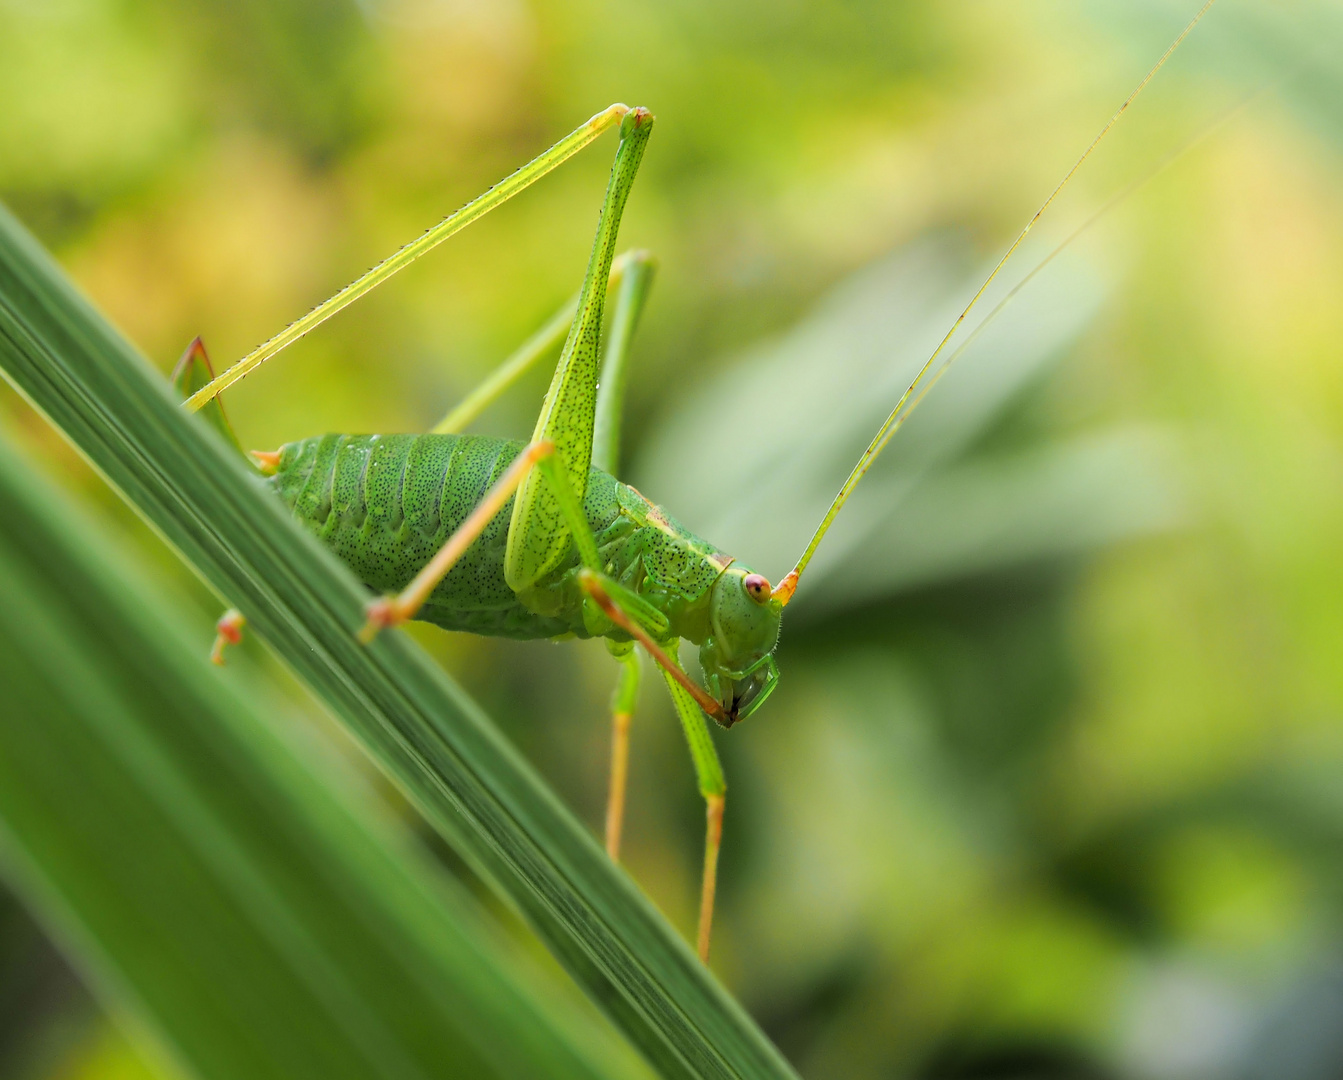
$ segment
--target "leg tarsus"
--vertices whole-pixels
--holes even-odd
[[[228,609],[219,619],[216,624],[216,636],[210,654],[210,659],[214,664],[222,666],[225,662],[224,650],[226,646],[240,644],[246,623],[245,617],[236,609]]]
[[[716,875],[719,851],[721,843],[722,823],[725,806],[725,794],[709,794],[705,796],[706,802],[706,835],[701,895],[697,937],[697,951],[701,961],[707,964],[708,960],[716,890]]]
[[[630,713],[622,711],[613,712],[611,759],[608,797],[605,822],[605,844],[607,853],[613,861],[618,862],[622,835],[628,768]]]
[[[717,753],[703,714],[697,707],[693,698],[669,671],[664,670],[663,675],[683,728],[696,772],[699,789],[706,802],[706,840],[697,943],[698,952],[702,960],[707,961],[716,889],[716,872],[721,839],[722,816],[725,803],[726,785]]]
[[[398,606],[399,598],[383,596],[370,601],[365,608],[366,622],[357,635],[359,641],[366,645],[372,642],[381,631],[395,626],[409,619],[410,615],[403,615],[404,605]]]
[[[622,833],[628,772],[629,730],[640,678],[638,654],[630,647],[622,653],[615,653],[622,666],[620,678],[612,701],[612,739],[609,787],[605,824],[605,841],[607,853],[614,861],[618,861]]]

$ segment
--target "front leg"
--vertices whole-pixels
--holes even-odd
[[[663,676],[682,725],[696,773],[698,787],[706,806],[706,831],[697,937],[697,951],[701,960],[707,964],[716,894],[716,873],[721,842],[722,824],[725,805],[726,784],[719,759],[703,713],[671,668],[663,667]]]

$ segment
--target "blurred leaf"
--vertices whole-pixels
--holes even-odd
[[[543,1001],[537,974],[523,970],[469,902],[368,796],[327,765],[327,755],[283,738],[206,660],[137,578],[7,450],[0,450],[0,677],[7,701],[0,727],[0,852],[13,885],[107,1003],[159,1038],[169,1055],[201,1077],[608,1077],[642,1075],[631,1055]]]
[[[1343,971],[1326,961],[1309,970],[1276,1001],[1271,1011],[1256,1024],[1248,1037],[1242,1035],[1244,1058],[1236,1072],[1238,1080],[1331,1080],[1338,1076],[1343,1056]]]
[[[804,610],[810,613],[865,602],[883,594],[1049,558],[1070,555],[1124,539],[1169,529],[1182,520],[1182,500],[1169,478],[1177,457],[1169,441],[1152,431],[1135,427],[1114,429],[1010,455],[978,456],[934,473],[898,501],[901,489],[890,481],[873,483],[877,497],[888,485],[896,490],[886,517],[828,575]]]
[[[356,4],[348,1],[332,3],[319,0],[277,0],[225,4],[212,0],[195,0],[199,38],[197,52],[218,79],[229,85],[233,97],[241,100],[259,127],[277,129],[316,155],[328,155],[340,150],[368,123],[369,69],[362,55],[375,48]]]
[[[163,1065],[152,1066],[144,1054],[117,1029],[105,1021],[98,1025],[95,1035],[67,1057],[45,1080],[175,1080],[175,1074]]]
[[[789,1076],[782,1058],[646,900],[467,697],[404,634],[384,634],[371,648],[360,647],[353,636],[362,622],[365,592],[333,556],[302,531],[213,433],[182,411],[142,358],[76,294],[66,278],[11,216],[0,213],[0,364],[11,379],[212,584],[242,610],[256,629],[327,704],[430,821],[530,922],[554,953],[664,1074],[676,1076]]]
[[[185,101],[178,78],[181,69],[174,59],[155,55],[158,42],[144,11],[132,12],[129,5],[68,0],[52,0],[43,4],[8,3],[0,7],[0,96],[8,103],[0,127],[0,186],[12,191],[59,191],[62,198],[80,203],[98,199],[148,174],[186,128]],[[58,93],[38,94],[31,90],[39,79],[60,84]]]

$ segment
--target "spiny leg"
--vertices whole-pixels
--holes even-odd
[[[624,643],[608,643],[609,650],[621,662],[621,672],[612,703],[612,737],[609,788],[605,822],[605,842],[607,852],[613,861],[618,861],[622,833],[628,773],[629,743],[629,731],[640,680],[640,667],[638,655],[632,642]]]
[[[197,411],[232,384],[452,235],[520,192],[588,145],[610,127],[622,122],[633,111],[627,105],[616,103],[595,115],[560,141],[414,240],[406,244],[355,281],[269,339],[205,386],[194,392],[184,405],[189,411]]]
[[[538,458],[536,473],[521,478],[510,522],[505,558],[505,576],[510,588],[526,602],[527,593],[542,576],[559,565],[574,544],[588,576],[599,577],[603,569],[596,543],[581,506],[591,462],[599,380],[598,358],[605,300],[621,217],[654,121],[646,110],[635,110],[625,118],[585,277],[571,325],[533,435],[534,444],[554,445],[555,453]],[[629,709],[617,709],[613,739],[613,771],[607,819],[607,844],[613,856],[617,855],[623,814]],[[616,348],[616,368],[623,367],[625,347],[647,287],[646,258],[639,256],[636,289],[630,292],[627,274],[617,297],[618,319],[623,325]],[[668,625],[664,615],[614,581],[606,581],[607,588],[646,626],[665,634]],[[609,625],[598,609],[584,601],[584,619],[594,633]],[[638,671],[628,665],[622,677],[622,688]]]
[[[666,617],[637,594],[602,573],[600,554],[594,535],[556,453],[540,454],[535,465],[553,496],[577,548],[583,565],[577,576],[580,586],[596,610],[583,612],[591,631],[603,632],[602,616],[641,642],[682,696],[675,699],[679,711],[687,701],[693,720],[682,718],[688,734],[696,724],[714,765],[700,765],[704,753],[692,738],[692,751],[710,807],[710,828],[705,867],[705,891],[702,896],[700,931],[701,956],[707,957],[708,931],[712,913],[723,790],[711,790],[711,773],[716,770],[721,788],[721,771],[696,701],[722,715],[722,708],[686,675],[678,663],[654,638],[654,634],[665,639],[670,630]],[[628,751],[628,726],[638,686],[637,656],[630,650],[614,705],[611,783],[607,817],[607,850],[616,859],[623,816]]]
[[[581,293],[576,293],[549,318],[549,320],[520,346],[457,405],[452,408],[431,430],[434,434],[455,434],[461,432],[526,373],[565,341],[577,310]],[[612,264],[608,281],[608,292],[615,291],[617,295],[616,311],[613,317],[613,327],[619,318],[620,302],[627,292],[626,281],[627,271],[648,261],[650,257],[644,251],[628,251],[617,257]]]
[[[620,415],[630,341],[649,292],[656,263],[646,251],[626,251],[611,269],[610,284],[616,291],[596,401],[593,454],[595,465],[613,474],[618,466],[620,439]],[[624,819],[624,797],[629,780],[630,728],[639,682],[639,659],[632,643],[606,642],[612,653],[620,662],[620,675],[611,709],[611,768],[606,807],[606,851],[618,862]],[[588,574],[599,575],[602,569],[590,527],[565,475],[555,468],[549,482],[568,527],[580,548]],[[580,297],[575,298],[568,310],[563,310],[517,353],[520,360],[531,349],[549,348],[542,337],[566,319],[571,321]],[[518,362],[514,359],[499,370],[501,376]],[[493,380],[505,387],[505,380],[497,376]],[[626,602],[638,603],[638,596],[630,596]],[[466,403],[481,395],[479,390]]]
[[[668,640],[669,626],[665,617],[639,596],[602,573],[599,549],[577,497],[555,453],[542,453],[535,465],[554,496],[584,564],[578,575],[579,585],[601,614],[640,642],[662,669],[688,741],[702,794],[706,800],[707,830],[697,945],[700,957],[707,962],[716,884],[716,873],[726,786],[701,707],[724,723],[723,708],[684,672],[674,654],[675,638]],[[623,816],[624,762],[625,748],[617,716],[613,761],[612,794],[616,791],[617,754],[621,759],[619,814]],[[607,844],[613,858],[618,850],[619,824],[613,851],[611,828],[612,808],[608,805]],[[637,681],[630,687],[628,701],[617,700],[616,713],[624,703],[632,710]],[[651,630],[665,640],[660,645]]]
[[[699,789],[706,802],[706,834],[697,941],[697,953],[707,964],[716,890],[716,876],[726,792],[721,766],[704,718],[706,712],[723,724],[727,719],[720,704],[712,698],[685,673],[674,654],[675,639],[659,645],[611,595],[614,583],[589,570],[580,572],[580,583],[585,591],[610,619],[642,644],[659,665],[681,722],[696,771]]]

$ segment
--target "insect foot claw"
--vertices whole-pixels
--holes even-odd
[[[366,608],[367,621],[358,633],[358,640],[365,645],[370,644],[381,630],[397,625],[406,620],[406,616],[402,613],[394,599],[387,597],[379,597],[368,604]]]
[[[237,645],[241,643],[243,630],[246,624],[244,616],[235,609],[228,609],[216,623],[216,637],[211,650],[210,659],[214,664],[222,666],[225,661],[224,648],[229,645]]]

